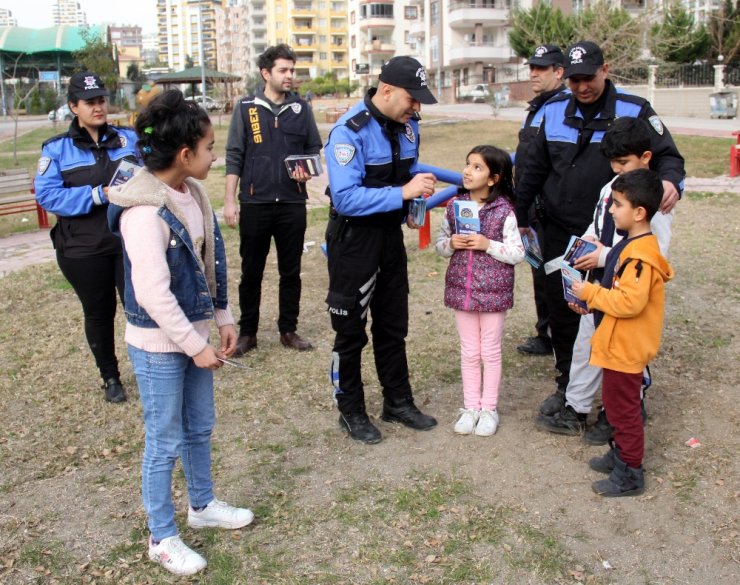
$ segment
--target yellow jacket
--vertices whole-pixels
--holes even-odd
[[[586,283],[582,297],[587,303],[589,308],[604,312],[604,316],[591,339],[591,365],[627,373],[640,373],[657,354],[662,334],[665,299],[665,283],[674,277],[673,269],[660,252],[657,239],[653,234],[637,238],[626,246],[620,254],[611,290],[592,283]]]

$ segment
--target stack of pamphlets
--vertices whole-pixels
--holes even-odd
[[[123,185],[135,175],[142,167],[136,163],[128,161],[124,159],[119,164],[108,186],[110,187]]]
[[[409,210],[409,214],[411,215],[414,222],[417,226],[421,227],[425,225],[426,217],[426,200],[423,196],[417,198],[410,201]]]
[[[521,237],[525,252],[525,259],[534,269],[538,269],[542,266],[543,258],[537,234],[532,228],[528,233],[523,234]]]
[[[478,210],[478,204],[474,201],[455,200],[453,204],[455,220],[455,232],[458,234],[475,234],[480,233],[480,222]]]
[[[285,158],[285,164],[289,174],[292,176],[293,172],[299,169],[312,176],[316,176],[321,175],[323,171],[321,163],[321,159],[319,154],[306,154],[304,155],[291,155]]]
[[[596,250],[597,246],[591,242],[575,236],[572,236],[560,263],[565,300],[569,303],[573,303],[586,310],[588,309],[586,302],[580,299],[574,294],[572,286],[573,282],[583,282],[583,274],[573,266],[577,259]]]

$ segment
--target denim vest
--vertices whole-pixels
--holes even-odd
[[[195,250],[189,234],[184,226],[166,205],[158,208],[158,214],[170,228],[169,244],[165,254],[171,275],[170,288],[185,315],[192,322],[213,318],[214,309],[227,309],[227,271],[224,242],[213,211],[213,235],[215,259],[214,263],[216,288],[215,294],[209,288],[206,274],[200,252]],[[137,302],[131,278],[131,263],[127,253],[124,240],[123,245],[125,280],[124,306],[128,322],[138,327],[149,328],[158,328],[157,324]],[[108,212],[111,231],[120,237],[120,216],[126,208],[110,203]]]

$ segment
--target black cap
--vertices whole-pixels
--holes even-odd
[[[544,66],[549,66],[554,65],[563,66],[564,60],[564,56],[559,46],[548,44],[543,44],[536,48],[532,56],[525,64],[529,65]]]
[[[73,74],[70,79],[68,91],[68,98],[76,100],[86,100],[101,96],[109,96],[109,93],[100,77],[88,71]]]
[[[604,57],[600,48],[596,43],[589,41],[581,41],[569,46],[566,53],[564,78],[566,78],[576,75],[594,75],[604,63]]]
[[[379,76],[379,80],[387,84],[405,89],[413,98],[424,104],[436,104],[437,100],[428,88],[425,69],[416,59],[408,56],[398,56],[391,59],[383,65]]]

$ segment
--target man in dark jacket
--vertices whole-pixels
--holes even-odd
[[[515,162],[516,180],[520,181],[525,163],[529,145],[534,139],[537,133],[542,114],[542,106],[554,96],[565,91],[563,81],[563,66],[564,58],[561,50],[557,45],[545,44],[537,47],[528,62],[530,73],[531,86],[535,96],[529,103],[525,120],[519,133],[519,143],[516,150]],[[532,268],[534,295],[537,320],[535,327],[537,335],[529,338],[516,349],[522,353],[530,355],[552,355],[552,344],[549,332],[549,315],[545,295],[545,279],[544,266]],[[538,197],[530,209],[530,228],[536,233],[541,243],[544,238],[542,227],[540,220],[542,203]]]
[[[296,55],[287,45],[281,44],[267,49],[258,59],[258,66],[265,83],[264,88],[239,100],[235,106],[227,140],[226,155],[226,192],[224,206],[224,219],[230,227],[240,226],[240,252],[242,260],[242,273],[239,287],[240,317],[236,355],[242,355],[256,347],[263,272],[273,236],[275,241],[280,279],[278,328],[283,346],[301,351],[313,349],[311,344],[296,333],[301,289],[300,270],[306,224],[306,182],[312,177],[304,171],[298,170],[289,175],[284,159],[290,155],[320,153],[321,140],[311,108],[298,94],[291,91]],[[239,206],[235,199],[239,185]]]
[[[668,214],[679,200],[679,187],[684,177],[684,162],[670,134],[648,102],[642,98],[625,93],[615,87],[608,78],[608,66],[598,45],[589,41],[581,41],[569,47],[565,55],[565,75],[572,93],[553,97],[543,108],[538,132],[529,150],[523,174],[516,187],[516,212],[521,232],[529,229],[529,209],[539,194],[543,199],[545,220],[543,254],[545,262],[547,303],[550,314],[550,329],[559,375],[556,379],[557,391],[540,405],[540,413],[551,416],[562,409],[569,377],[572,349],[577,334],[580,316],[569,309],[564,299],[560,272],[557,267],[557,260],[564,252],[572,235],[581,236],[590,223],[601,188],[614,176],[610,163],[600,150],[600,142],[606,130],[617,117],[633,117],[642,119],[650,123],[653,157],[649,166],[661,176],[664,187],[664,196],[660,211]]]

